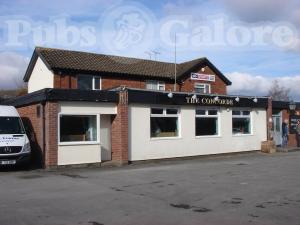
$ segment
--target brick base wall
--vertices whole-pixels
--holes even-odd
[[[58,103],[51,102],[47,102],[45,106],[45,119],[46,117],[45,124],[46,143],[45,156],[45,168],[57,166],[58,148],[58,139],[57,141],[58,135]]]
[[[40,104],[37,104],[29,106],[23,107],[17,109],[21,117],[23,122],[26,129],[26,132],[30,141],[32,152],[32,161],[36,167],[43,167],[44,163],[44,151],[43,130],[43,114],[42,109],[43,111],[43,106]],[[40,114],[38,117],[38,106],[40,109]]]
[[[44,107],[42,104],[37,104],[21,107],[17,109],[23,121],[26,128],[27,133],[31,142],[33,161],[33,163],[40,167],[49,168],[47,167],[57,166],[57,125],[58,105],[57,103],[47,102]],[[45,120],[43,122],[43,115],[45,116]]]

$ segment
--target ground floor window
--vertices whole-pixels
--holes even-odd
[[[60,115],[60,122],[59,120],[60,128],[59,126],[60,132],[60,141],[61,143],[68,142],[96,142],[98,138],[97,137],[97,116],[95,115]]]
[[[175,108],[152,108],[151,110],[150,123],[151,134],[151,138],[164,137],[175,137],[179,136],[179,110]]]
[[[195,126],[196,128],[196,136],[203,136],[218,135],[219,133],[218,124],[219,118],[219,114],[218,110],[214,109],[204,110],[206,109],[197,109],[196,112]]]
[[[240,134],[251,134],[251,115],[250,111],[246,111],[234,110],[232,112],[232,130],[233,134],[237,135]]]

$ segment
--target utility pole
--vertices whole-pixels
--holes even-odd
[[[149,58],[151,61],[152,57],[152,53],[150,51],[146,51],[145,54],[149,55]]]
[[[177,59],[176,54],[177,56],[177,51],[176,47],[177,48],[176,44],[177,40],[176,41],[177,37],[176,39],[176,32],[175,35],[175,43],[174,48],[175,46],[174,53],[174,73],[175,71],[174,78],[174,92],[176,92],[177,75]]]

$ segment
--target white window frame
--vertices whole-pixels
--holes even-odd
[[[196,91],[196,89],[203,89],[205,91],[207,90],[206,87],[208,87],[208,92],[209,93],[205,92],[203,94],[210,94],[211,92],[211,84],[206,83],[202,83],[196,82],[198,83],[194,83],[194,92],[197,93],[198,93],[202,94],[203,93],[197,92]]]
[[[232,118],[231,125],[233,122],[233,118],[249,118],[250,120],[250,133],[244,134],[240,133],[234,134],[233,131],[233,126],[231,130],[233,136],[248,136],[253,135],[253,125],[252,110],[248,109],[232,109]],[[233,111],[240,111],[240,115],[233,115]],[[243,111],[245,111],[249,112],[249,115],[243,115]]]
[[[96,76],[85,74],[78,74],[77,77],[77,83],[78,81],[78,77],[81,76],[87,76],[92,77],[92,90],[102,90],[102,77],[100,76]],[[99,78],[100,80],[100,89],[96,89],[95,86],[95,78]]]
[[[221,113],[219,108],[209,108],[205,107],[207,108],[196,108],[195,113],[195,137],[198,138],[217,137],[221,137],[221,121],[220,117]],[[196,118],[217,118],[217,134],[215,135],[196,135]],[[217,115],[210,115],[208,114],[209,110],[215,110],[217,111]],[[197,115],[196,110],[201,110],[205,111],[205,115]]]
[[[102,77],[100,76],[93,76],[93,80],[92,89],[95,90],[102,90]],[[96,89],[95,86],[95,78],[99,78],[100,80],[100,89]]]
[[[88,114],[82,113],[58,113],[58,128],[57,126],[58,133],[57,131],[58,137],[57,135],[58,145],[60,146],[77,145],[100,145],[100,114],[86,113]],[[97,140],[95,141],[85,141],[67,142],[61,142],[60,139],[60,120],[61,116],[96,116],[96,120],[97,136]]]
[[[174,139],[180,139],[181,137],[181,115],[180,108],[176,107],[162,107],[157,106],[153,107],[150,107],[150,136],[150,140],[157,140]],[[177,124],[178,134],[177,136],[165,137],[151,137],[151,117],[162,117],[177,118]],[[163,113],[161,114],[152,114],[151,111],[153,109],[163,109]],[[175,109],[177,110],[177,114],[167,114],[167,109]]]
[[[165,91],[165,83],[164,81],[152,80],[146,80],[146,88],[147,90],[152,90]],[[155,89],[148,89],[147,86],[149,83],[150,83],[155,86]],[[164,88],[162,89],[164,90],[160,90],[160,87]]]

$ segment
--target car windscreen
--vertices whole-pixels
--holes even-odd
[[[25,133],[24,129],[22,125],[21,119],[18,117],[0,117],[0,134],[23,134]]]

